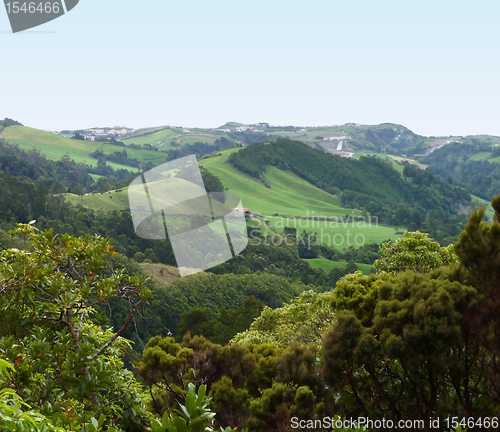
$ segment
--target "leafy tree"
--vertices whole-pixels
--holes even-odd
[[[3,385],[13,390],[28,404],[50,418],[55,426],[80,425],[95,415],[105,414],[108,426],[126,427],[130,430],[140,430],[148,424],[149,420],[141,387],[130,372],[123,368],[121,358],[130,348],[130,343],[121,336],[133,320],[136,310],[151,295],[142,279],[125,276],[122,270],[111,270],[108,266],[109,260],[115,253],[108,239],[88,236],[79,238],[67,235],[56,237],[51,230],[38,233],[32,224],[19,226],[12,234],[21,236],[24,242],[24,249],[7,249],[0,253],[0,356],[17,367]],[[105,304],[113,299],[121,299],[128,304],[129,310],[121,327],[114,332],[109,328],[101,328],[94,320],[95,307],[100,304]]]
[[[381,250],[382,257],[374,263],[378,272],[387,272],[393,274],[408,270],[425,273],[439,267],[458,262],[458,259],[454,252],[453,246],[441,247],[437,241],[430,239],[427,233],[411,232],[406,231],[400,239],[391,242],[387,242],[382,245]]]
[[[410,271],[393,276],[385,274],[366,276],[359,274],[348,276],[338,284],[335,291],[336,319],[331,329],[323,338],[322,361],[325,380],[332,386],[343,406],[343,414],[356,417],[362,415],[374,419],[389,418],[394,420],[427,418],[437,416],[465,415],[468,411],[461,392],[464,387],[480,399],[485,396],[486,389],[477,387],[478,382],[466,374],[471,365],[465,358],[478,360],[475,347],[470,347],[463,338],[460,319],[465,311],[477,302],[477,293],[473,288],[449,279],[449,273],[436,271],[432,275],[415,273]],[[477,405],[475,413],[492,413],[492,407],[488,408],[487,403],[482,406]]]
[[[466,314],[464,326],[472,334],[471,339],[479,344],[485,352],[480,367],[485,371],[487,380],[491,385],[491,392],[490,396],[496,404],[500,405],[500,373],[498,369],[500,350],[500,302],[498,294],[500,290],[500,255],[499,251],[500,243],[500,195],[492,199],[492,206],[496,212],[491,225],[483,221],[485,209],[481,208],[473,211],[467,224],[456,245],[456,251],[462,265],[467,270],[468,280],[476,288],[483,300]]]
[[[358,267],[353,260],[350,260],[346,266],[345,269],[345,271],[347,274],[354,273],[360,269]]]
[[[184,336],[189,330],[190,334],[204,336],[210,338],[212,335],[212,323],[213,315],[211,309],[206,307],[195,307],[185,312],[181,316],[177,329],[179,335]]]
[[[334,311],[331,305],[333,293],[329,292],[319,294],[312,291],[306,291],[285,306],[274,310],[266,306],[261,314],[251,325],[249,329],[235,336],[232,341],[240,344],[247,343],[271,343],[281,347],[288,347],[293,341],[303,344],[320,345],[322,336],[334,321]]]
[[[304,416],[304,418],[318,419],[334,409],[332,393],[325,388],[319,374],[316,347],[308,347],[293,343],[289,350],[277,348],[271,343],[224,346],[214,344],[204,338],[186,336],[181,344],[177,344],[172,338],[155,337],[149,341],[141,362],[137,364],[138,371],[150,388],[152,399],[152,407],[157,414],[165,416],[164,412],[171,412],[183,399],[183,395],[190,382],[196,386],[204,382],[212,399],[212,405],[216,412],[215,425],[228,428],[242,427],[254,432],[290,431],[289,422],[291,414]]]
[[[238,333],[247,329],[260,314],[265,303],[259,301],[253,296],[249,296],[245,300],[242,306],[234,310],[229,310],[222,307],[218,315],[214,317],[210,309],[197,307],[190,310],[182,314],[180,321],[177,327],[179,341],[189,331],[191,335],[202,335],[216,343],[223,344],[228,343],[230,339]]]
[[[36,432],[64,432],[64,429],[53,426],[49,419],[42,415],[38,412],[34,411],[30,405],[26,404],[14,390],[10,388],[4,388],[5,382],[5,378],[10,379],[10,372],[15,370],[14,366],[5,360],[0,358],[0,427],[4,430],[28,430]]]

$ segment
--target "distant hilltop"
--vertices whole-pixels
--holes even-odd
[[[5,118],[4,120],[0,120],[0,129],[5,127],[12,126],[16,125],[23,126],[21,123],[9,118]]]
[[[26,128],[18,121],[7,118],[0,122],[0,138],[21,145],[29,145],[41,149],[47,146],[59,146],[63,144],[54,135],[64,138],[93,142],[100,141],[129,147],[136,150],[143,149],[154,151],[171,152],[171,157],[194,153],[200,156],[223,149],[245,146],[264,141],[270,142],[280,138],[286,138],[300,141],[314,148],[318,148],[330,153],[350,158],[355,157],[355,153],[364,152],[398,156],[405,158],[425,157],[437,150],[451,143],[500,145],[500,138],[490,135],[429,137],[417,134],[401,124],[385,123],[377,125],[364,125],[352,122],[343,125],[315,126],[273,125],[267,122],[248,124],[237,122],[227,122],[219,127],[205,128],[174,126],[169,125],[136,129],[124,126],[96,127],[74,130],[65,130],[51,133],[52,137],[40,134],[36,129]],[[116,146],[111,149],[116,152]]]

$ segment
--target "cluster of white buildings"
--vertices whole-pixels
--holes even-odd
[[[353,139],[349,136],[343,135],[345,136],[341,136],[329,137],[324,138],[324,141],[342,141],[349,140]]]
[[[85,141],[105,141],[111,138],[115,138],[126,134],[135,131],[132,129],[121,128],[123,129],[111,129],[107,133],[105,129],[90,129],[86,130],[90,135],[85,137]]]

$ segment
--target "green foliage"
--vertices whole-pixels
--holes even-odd
[[[360,274],[351,275],[339,282],[335,291],[336,319],[331,329],[323,338],[322,361],[325,379],[335,392],[346,416],[367,415],[371,419],[395,418],[402,414],[406,420],[426,418],[430,415],[446,416],[469,413],[471,408],[464,400],[460,389],[465,386],[467,394],[477,401],[485,397],[488,389],[475,385],[481,378],[475,373],[481,374],[479,365],[472,362],[481,361],[462,332],[461,317],[479,301],[476,290],[457,281],[450,281],[450,274],[444,269],[428,274],[420,274],[409,271],[392,276],[386,273],[367,277]],[[492,414],[496,408],[487,403],[474,405],[473,413]],[[464,355],[470,360],[464,361]]]
[[[500,187],[500,165],[496,162],[485,160],[474,160],[474,155],[484,151],[484,156],[488,158],[495,157],[495,153],[490,155],[492,151],[491,144],[495,143],[481,142],[480,139],[475,142],[452,143],[436,150],[423,159],[423,163],[428,164],[436,174],[440,175],[444,178],[449,178],[453,183],[462,185],[475,195],[487,200],[496,195]],[[461,139],[461,141],[467,141],[467,139]]]
[[[203,182],[208,193],[209,192],[224,192],[225,188],[220,179],[216,176],[203,167],[200,167],[200,171],[202,176]]]
[[[322,258],[307,260],[308,264],[315,268],[321,267],[324,271],[328,273],[329,286],[333,288],[339,279],[347,274],[345,269],[347,265],[347,262],[332,261]],[[363,264],[357,263],[356,265],[357,269],[354,271],[360,270],[366,275],[372,274],[373,265],[367,264]]]
[[[0,358],[0,426],[1,430],[17,431],[48,432],[64,432],[64,429],[53,426],[51,422],[44,416],[32,409],[31,406],[24,402],[16,392],[10,388],[4,388],[5,381],[11,379],[10,372],[15,370],[14,366],[5,360]]]
[[[273,432],[277,430],[289,430],[288,425],[292,413],[310,418],[318,418],[333,409],[331,395],[325,387],[319,374],[317,348],[292,343],[289,350],[280,349],[269,343],[225,346],[216,345],[201,337],[186,337],[180,345],[171,338],[163,338],[155,337],[149,341],[141,362],[137,363],[137,370],[149,386],[152,397],[152,409],[159,415],[170,416],[164,412],[171,412],[182,400],[189,383],[196,385],[205,384],[212,399],[211,405],[217,413],[214,426],[225,428],[245,428],[252,432]]]
[[[213,432],[212,424],[215,414],[207,407],[212,399],[205,397],[206,389],[206,385],[201,385],[196,394],[196,387],[190,382],[187,391],[183,392],[185,396],[185,405],[179,403],[179,409],[175,410],[173,414],[165,413],[160,421],[156,419],[152,421],[152,428],[154,432]],[[236,429],[232,429],[228,428],[224,429],[220,428],[222,432],[236,432]]]
[[[355,262],[352,260],[350,260],[347,265],[345,269],[345,270],[347,274],[354,273],[357,271],[359,271],[359,269]]]
[[[4,118],[4,120],[0,120],[0,129],[15,125],[23,126],[22,125],[21,123],[9,118]]]
[[[247,329],[255,319],[260,315],[261,311],[264,306],[263,302],[259,301],[253,296],[249,296],[245,300],[242,306],[234,310],[228,310],[222,306],[219,313],[214,317],[211,310],[205,307],[203,308],[196,307],[182,314],[180,321],[177,327],[177,333],[182,338],[188,331],[193,335],[202,335],[209,339],[215,343],[224,344],[228,343],[230,339],[238,333]]]
[[[276,309],[265,307],[261,314],[252,324],[249,329],[235,336],[232,342],[242,343],[271,343],[280,347],[288,347],[293,341],[304,344],[320,345],[322,336],[334,321],[334,311],[331,305],[333,296],[333,292],[328,292],[319,294],[312,291],[307,291],[283,307]]]
[[[473,212],[456,245],[456,252],[463,267],[467,270],[468,280],[477,290],[483,300],[465,316],[464,320],[467,325],[467,330],[474,334],[474,339],[488,354],[482,366],[490,383],[496,383],[492,388],[496,389],[500,382],[500,374],[495,366],[497,360],[498,348],[500,341],[500,301],[498,297],[500,286],[500,256],[499,252],[500,242],[500,195],[492,199],[492,206],[495,211],[495,215],[491,225],[483,221],[485,210],[482,208]],[[494,391],[495,403],[500,405],[500,391]]]
[[[15,370],[4,382],[4,386],[11,389],[28,404],[50,419],[54,425],[78,427],[95,415],[105,415],[107,427],[126,427],[130,430],[139,430],[149,422],[149,416],[145,411],[145,397],[140,386],[131,373],[124,368],[121,358],[130,348],[130,342],[120,336],[132,321],[137,308],[151,295],[144,281],[134,276],[126,276],[122,270],[108,268],[109,261],[115,253],[108,240],[88,235],[81,238],[65,235],[56,238],[51,231],[37,233],[32,224],[19,226],[12,234],[22,236],[26,249],[7,249],[0,253],[0,357],[16,365]],[[113,299],[121,299],[129,305],[128,313],[115,334],[111,329],[101,327],[95,323],[95,305],[107,303]]]
[[[130,158],[127,153],[127,150],[123,149],[122,151],[115,151],[109,154],[105,154],[103,151],[98,149],[88,155],[91,157],[98,160],[98,163],[104,164],[109,161],[115,163],[132,167],[137,168],[141,167],[142,169],[147,170],[151,169],[153,166],[151,162],[142,162],[135,158]],[[161,159],[154,162],[162,163]]]
[[[401,238],[392,242],[387,242],[382,245],[381,250],[382,257],[374,263],[378,272],[387,272],[393,274],[409,270],[421,273],[428,272],[436,268],[458,262],[458,258],[455,253],[453,246],[442,247],[425,233],[406,231]]]
[[[230,310],[235,310],[244,305],[245,299],[251,296],[270,307],[277,308],[302,292],[304,288],[303,283],[291,283],[282,276],[263,273],[239,275],[229,274],[217,275],[209,273],[199,273],[186,278],[176,280],[169,284],[156,290],[154,298],[148,308],[151,314],[157,315],[157,328],[167,328],[174,331],[180,321],[183,314],[195,308],[209,308],[212,314],[223,314]]]
[[[64,158],[56,162],[49,160],[38,151],[34,150],[27,152],[14,145],[9,145],[0,139],[0,171],[7,172],[12,176],[24,176],[34,180],[43,180],[52,192],[56,193],[60,192],[63,184],[69,184],[77,181],[79,185],[85,187],[94,182],[87,172],[85,166],[81,164],[77,164],[68,158]]]

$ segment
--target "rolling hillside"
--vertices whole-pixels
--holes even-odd
[[[276,147],[276,161],[269,155],[267,161],[259,160],[257,154],[264,157],[259,145],[222,151],[215,156],[203,158],[198,163],[220,179],[228,190],[240,196],[244,207],[248,207],[251,213],[263,215],[253,224],[269,234],[283,232],[284,227],[296,227],[299,231],[316,232],[321,236],[324,243],[342,248],[354,243],[354,237],[359,242],[380,242],[399,237],[409,223],[410,214],[394,210],[419,205],[420,211],[412,210],[416,220],[424,221],[428,211],[448,209],[450,215],[456,214],[458,204],[470,209],[474,206],[469,196],[460,188],[452,187],[443,180],[415,167],[408,170],[404,176],[377,158],[348,159],[331,156],[326,157],[320,152],[302,144],[286,140],[280,143],[262,145],[269,149]],[[66,199],[73,204],[106,211],[128,209],[128,193],[124,188],[122,193],[113,192],[82,196],[67,194]],[[259,169],[262,174],[250,175],[235,167],[230,158],[242,154],[250,155],[238,160],[244,165],[251,160],[250,170]],[[312,221],[314,217],[337,219],[340,223],[332,225],[331,220],[320,222]],[[370,224],[362,224],[369,214],[377,218]],[[341,203],[350,200],[352,209]],[[322,174],[331,171],[326,177]],[[351,221],[346,225],[347,217]],[[356,223],[351,224],[353,217]]]
[[[260,181],[238,170],[226,161],[230,155],[239,149],[234,149],[221,152],[219,156],[201,160],[199,164],[218,177],[229,191],[238,194],[242,199],[243,205],[249,208],[251,212],[267,215],[275,215],[273,214],[300,216],[316,215],[329,216],[340,216],[351,211],[342,207],[338,197],[331,195],[312,185],[305,180],[290,172],[271,167],[267,172],[267,179],[268,187]],[[361,216],[361,211],[356,211],[354,215]]]
[[[37,149],[48,158],[52,160],[58,160],[66,154],[76,162],[87,164],[98,163],[95,159],[90,158],[89,154],[98,149],[100,143],[94,142],[74,140],[62,137],[56,134],[22,126],[15,125],[5,128],[0,131],[0,137],[9,143],[16,144],[22,149],[28,151],[33,149]]]
[[[99,150],[108,155],[114,152],[120,152],[126,149],[128,158],[132,159],[136,158],[140,161],[149,162],[156,164],[162,163],[165,159],[165,154],[144,149],[138,149],[126,148],[110,144],[106,142],[99,142],[85,141],[66,138],[57,134],[40,130],[18,125],[14,125],[0,129],[0,138],[4,139],[7,143],[18,145],[21,149],[28,151],[35,149],[48,158],[52,160],[60,160],[63,156],[67,155],[76,162],[85,164],[91,166],[96,166],[98,161],[89,155],[97,150]],[[125,169],[131,171],[137,171],[137,168],[109,161],[106,163],[115,169]]]
[[[315,187],[294,174],[271,168],[269,172],[269,183],[270,187],[266,187],[263,183],[239,171],[227,163],[227,157],[238,149],[222,151],[220,156],[200,160],[199,165],[204,167],[219,178],[228,190],[240,196],[245,207],[249,207],[252,212],[267,215],[277,214],[299,216],[317,215],[330,216],[339,216],[351,214],[352,210],[340,207],[338,197],[329,194]],[[128,208],[128,195],[126,187],[122,193],[111,191],[101,194],[93,194],[80,196],[72,194],[64,194],[65,198],[74,205],[80,204],[85,207],[110,211]],[[356,210],[355,215],[360,216],[361,212]]]
[[[120,138],[121,141],[127,145],[133,144],[140,145],[148,144],[163,150],[169,150],[173,148],[177,145],[181,145],[196,142],[204,142],[212,145],[216,139],[221,136],[226,135],[212,130],[196,129],[189,129],[169,127],[164,128],[154,128],[142,129],[135,131]]]

